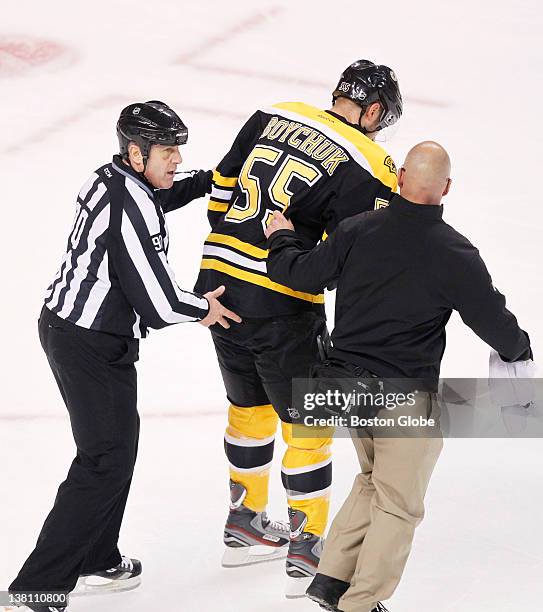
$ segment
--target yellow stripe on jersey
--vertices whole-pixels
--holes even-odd
[[[213,172],[212,180],[217,186],[222,187],[234,187],[238,181],[238,177],[225,177],[220,174],[216,169]]]
[[[276,104],[271,108],[288,111],[296,114],[303,118],[309,119],[316,129],[315,123],[327,126],[354,146],[367,161],[371,168],[373,176],[379,180],[393,191],[397,191],[397,177],[393,161],[386,151],[378,144],[374,142],[355,128],[347,125],[343,122],[322,110],[303,103],[294,102]]]
[[[201,263],[201,269],[209,269],[218,271],[243,281],[293,297],[314,303],[324,304],[324,294],[317,295],[296,291],[280,284],[274,282],[265,276],[237,268],[234,266],[212,258],[204,258]]]
[[[214,233],[210,233],[206,239],[206,242],[222,244],[229,246],[241,252],[252,256],[259,259],[266,259],[269,251],[255,246],[228,235]]]
[[[229,204],[224,202],[221,202],[210,199],[208,203],[208,210],[216,212],[225,212],[228,210]]]

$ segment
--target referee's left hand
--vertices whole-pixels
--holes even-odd
[[[209,306],[209,311],[207,316],[198,322],[206,327],[208,327],[217,323],[227,329],[231,326],[227,320],[228,318],[238,323],[242,322],[242,319],[235,313],[229,310],[222,305],[217,298],[225,292],[225,286],[221,286],[213,291],[204,294],[204,297],[208,300]]]
[[[294,226],[291,221],[286,218],[281,212],[275,211],[269,224],[264,231],[266,238],[270,238],[271,235],[276,231],[285,229],[294,231],[295,230]]]

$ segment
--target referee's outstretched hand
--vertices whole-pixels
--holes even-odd
[[[217,298],[221,296],[225,291],[225,286],[219,286],[218,288],[203,295],[209,301],[209,311],[207,316],[198,322],[206,327],[208,327],[217,323],[227,329],[231,326],[227,320],[228,318],[240,324],[242,320],[237,314],[229,310],[222,305]]]

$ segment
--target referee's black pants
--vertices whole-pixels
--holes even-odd
[[[59,487],[54,505],[43,526],[35,548],[10,586],[10,590],[49,590],[72,591],[80,575],[111,568],[122,561],[117,543],[136,458],[139,432],[139,417],[137,411],[137,380],[134,362],[138,360],[138,340],[83,329],[63,320],[44,307],[39,320],[39,337],[69,414],[77,452],[66,479]]]

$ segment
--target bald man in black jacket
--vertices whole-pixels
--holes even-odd
[[[466,324],[507,362],[528,362],[533,359],[528,336],[519,326],[513,314],[506,309],[504,296],[496,289],[476,247],[443,220],[441,198],[448,193],[451,184],[449,155],[438,143],[424,142],[411,149],[397,179],[402,193],[393,197],[388,208],[360,214],[343,221],[329,238],[308,252],[289,220],[277,212],[265,233],[269,239],[268,273],[271,279],[300,291],[315,293],[337,280],[335,324],[329,358],[347,373],[357,367],[363,376],[414,379],[429,393],[420,393],[413,414],[432,415],[433,392],[437,391],[440,365],[445,347],[445,327],[453,310],[457,310]],[[384,609],[379,601],[390,597],[399,582],[409,554],[414,533],[424,514],[424,497],[443,442],[439,435],[410,439],[374,435],[371,429],[366,437],[353,437],[362,470],[331,528],[317,574],[307,594],[328,609],[343,612],[367,612]]]

